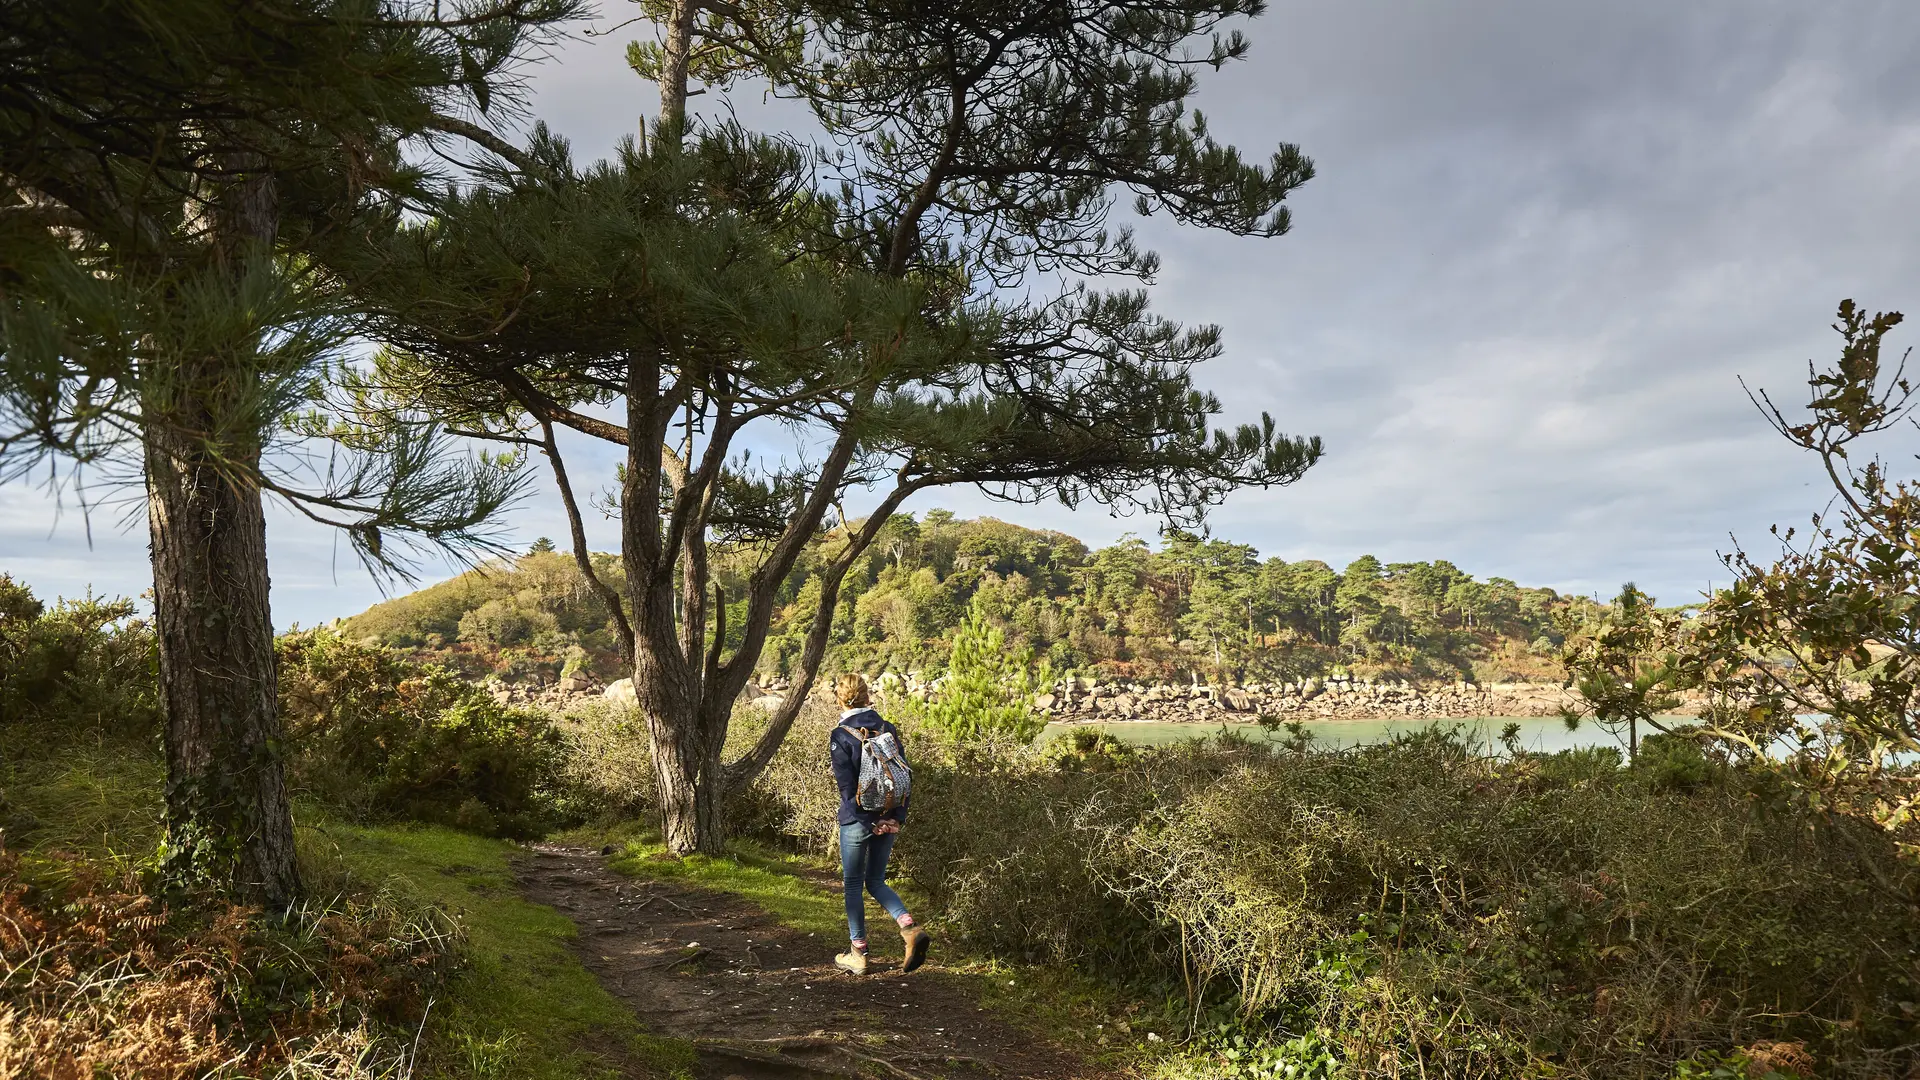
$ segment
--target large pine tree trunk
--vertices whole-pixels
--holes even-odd
[[[277,913],[289,907],[301,894],[283,764],[262,495],[257,479],[265,428],[278,418],[261,414],[257,340],[215,338],[178,343],[192,352],[157,364],[143,387],[142,405],[152,565],[168,761],[166,871],[173,880],[201,882]],[[201,215],[210,245],[202,254],[216,279],[233,283],[236,305],[245,276],[271,258],[279,218],[275,182],[256,155],[234,153],[222,158],[190,212]]]
[[[216,466],[203,442],[176,429],[177,413],[168,424],[149,426],[146,455],[151,553],[168,760],[166,870],[173,879],[206,882],[274,912],[282,911],[300,895],[290,808],[282,764],[263,509],[259,489]]]
[[[637,651],[634,679],[637,706],[648,722],[664,845],[672,854],[720,854],[725,847],[724,802],[719,749],[708,736],[708,725],[702,723],[697,688],[654,660],[644,643]]]

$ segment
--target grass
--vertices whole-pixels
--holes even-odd
[[[509,868],[515,845],[441,827],[411,826],[367,827],[332,821],[316,808],[302,805],[298,818],[303,869],[317,901],[337,893],[387,890],[407,905],[431,905],[458,916],[466,937],[461,968],[446,982],[419,1032],[419,1078],[453,1080],[589,1080],[638,1074],[665,1080],[690,1080],[694,1058],[691,1044],[646,1035],[629,1009],[612,997],[579,963],[568,947],[576,928],[562,914],[519,898]],[[76,852],[91,861],[137,866],[151,860],[159,842],[164,765],[150,740],[0,725],[0,826],[28,869],[54,874],[73,865],[45,856],[52,851]]]
[[[1095,1064],[1118,1071],[1140,1066],[1166,1053],[1145,1040],[1149,1026],[1140,1022],[1142,1004],[1119,989],[1060,966],[1025,965],[997,958],[958,953],[950,942],[940,941],[939,967],[962,980],[982,1005],[1014,1027],[1061,1044]],[[666,852],[656,834],[632,825],[612,832],[582,833],[568,839],[597,846],[611,843],[620,849],[608,866],[629,877],[682,884],[740,896],[790,927],[820,937],[825,945],[838,949],[846,934],[845,910],[837,882],[838,866],[822,858],[791,855],[745,840],[734,840],[729,855],[673,857]],[[868,921],[885,927],[892,920],[868,897]],[[894,882],[911,908],[924,908],[910,886]],[[940,939],[937,920],[930,925]]]
[[[9,847],[26,852],[28,865],[49,865],[33,856],[36,851],[62,850],[127,867],[151,858],[159,843],[164,766],[156,749],[146,740],[87,731],[75,733],[55,731],[41,725],[0,725],[0,821]]]
[[[841,898],[805,876],[810,867],[801,862],[745,841],[735,841],[729,855],[672,857],[655,841],[635,839],[624,844],[620,853],[608,863],[612,870],[632,877],[680,883],[737,895],[753,903],[786,925],[817,936],[838,947],[847,930]],[[891,918],[881,914],[882,925],[891,925]]]
[[[627,1074],[618,1066],[637,1064],[656,1076],[678,1080],[691,1076],[692,1046],[646,1035],[629,1009],[613,998],[575,958],[568,945],[577,932],[572,922],[552,909],[522,900],[516,893],[509,862],[518,849],[513,844],[435,826],[359,826],[328,823],[314,830],[318,846],[354,879],[391,889],[414,901],[435,905],[458,916],[468,936],[464,967],[451,980],[427,1027],[426,1074],[480,1080],[511,1077],[529,1080],[587,1080]]]

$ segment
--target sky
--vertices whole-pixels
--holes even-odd
[[[1318,176],[1291,198],[1294,229],[1279,239],[1236,238],[1147,221],[1140,235],[1165,258],[1152,301],[1168,317],[1223,327],[1226,353],[1199,373],[1236,423],[1270,411],[1284,431],[1322,436],[1328,455],[1295,486],[1237,494],[1211,516],[1212,533],[1287,559],[1446,559],[1475,574],[1607,596],[1629,579],[1671,604],[1728,577],[1718,558],[1737,542],[1766,553],[1768,525],[1803,523],[1827,498],[1813,461],[1768,429],[1740,382],[1803,402],[1806,361],[1837,356],[1832,313],[1841,299],[1918,313],[1896,344],[1920,340],[1920,36],[1920,4],[1889,2],[1463,0],[1443,5],[1367,0],[1280,1],[1247,27],[1251,58],[1206,78],[1197,102],[1217,136],[1262,159],[1276,142],[1296,142],[1316,163]],[[0,567],[43,595],[138,594],[148,586],[144,517],[125,497],[84,515],[76,498],[19,481],[0,490]],[[626,70],[620,53],[642,25],[568,41],[531,72],[529,112],[572,140],[578,158],[600,157],[656,107],[651,88]],[[329,532],[277,509],[268,514],[276,625],[310,625],[364,609],[383,593]],[[1112,517],[1099,507],[1011,506],[951,490],[915,503],[1071,532],[1092,544],[1157,530],[1153,520]],[[566,532],[550,490],[539,486],[502,523],[514,545]],[[747,94],[736,101],[743,121],[768,130],[804,123],[793,106]],[[1909,462],[1917,441],[1908,430],[1880,448]],[[627,4],[605,4],[604,30],[631,14]],[[612,547],[612,528],[593,522],[595,546]],[[428,562],[426,580],[452,571]]]

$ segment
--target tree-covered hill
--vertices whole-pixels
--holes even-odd
[[[894,517],[848,578],[837,609],[833,647],[838,666],[872,671],[940,668],[954,629],[975,606],[1055,668],[1134,678],[1300,677],[1337,670],[1414,679],[1558,679],[1559,624],[1590,602],[1496,577],[1481,581],[1446,561],[1388,563],[1367,555],[1338,570],[1317,560],[1262,559],[1252,546],[1178,532],[1166,532],[1155,546],[1132,535],[1097,551],[1065,533],[1034,530],[991,518],[963,520],[943,510]],[[602,680],[620,677],[619,649],[604,606],[567,557],[544,540],[514,560],[494,562],[345,619],[346,633],[432,656],[476,677],[546,681],[584,668]],[[783,590],[784,608],[765,653],[764,676],[781,676],[800,651],[803,619],[818,600],[817,566],[838,542],[829,534],[802,558]],[[730,553],[716,550],[717,577],[731,599],[743,590]],[[596,555],[596,572],[624,593],[618,559]]]

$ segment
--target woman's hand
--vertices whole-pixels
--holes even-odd
[[[901,823],[894,819],[882,819],[875,823],[873,831],[875,835],[898,834],[901,828]]]

